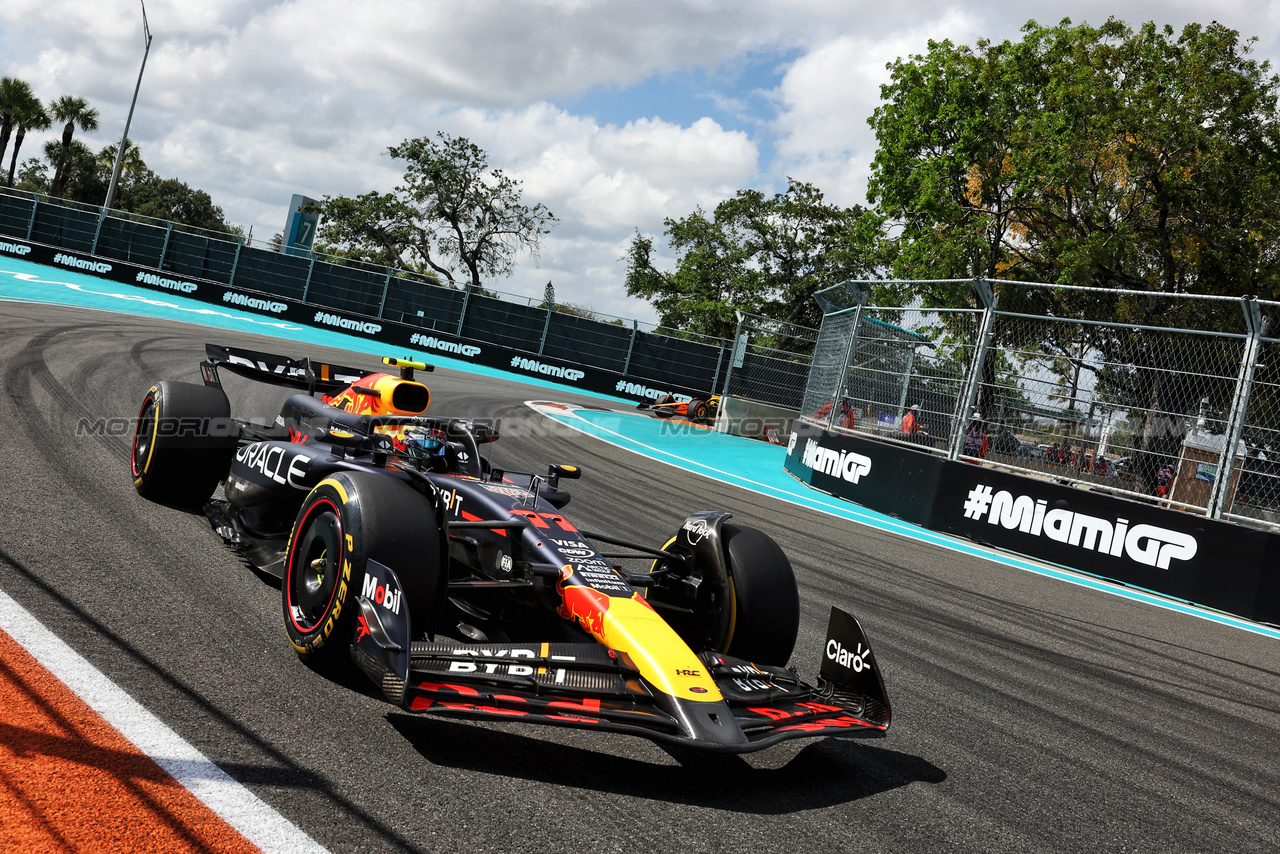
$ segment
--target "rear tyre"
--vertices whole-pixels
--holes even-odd
[[[690,401],[687,407],[687,415],[688,419],[694,422],[699,423],[706,421],[709,413],[709,407],[708,402],[696,399]]]
[[[136,422],[131,458],[131,472],[135,488],[140,495],[155,501],[177,505],[197,505],[208,499],[219,482],[226,477],[234,451],[236,435],[226,394],[219,388],[179,382],[161,381],[146,393]]]
[[[356,596],[361,593],[369,559],[393,569],[403,587],[403,605],[409,609],[410,628],[419,634],[432,616],[441,572],[440,533],[431,503],[407,484],[389,476],[368,472],[342,472],[322,481],[311,491],[298,514],[287,546],[282,587],[282,605],[286,631],[299,657],[319,670],[337,674],[351,667],[350,648],[359,610]]]

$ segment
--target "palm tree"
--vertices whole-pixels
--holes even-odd
[[[141,176],[147,169],[139,148],[132,140],[126,140],[126,144],[120,164],[120,175],[135,178]],[[105,146],[98,154],[98,161],[109,174],[114,169],[117,153],[118,143],[113,143]]]
[[[0,81],[0,164],[6,151],[14,125],[16,109],[22,104],[34,97],[30,86],[24,81],[9,77],[2,77]]]
[[[98,127],[98,111],[89,105],[85,99],[77,96],[64,95],[55,100],[50,108],[55,121],[65,123],[62,135],[61,150],[50,191],[51,196],[61,196],[66,180],[65,170],[74,132],[77,127],[86,132],[95,132]]]
[[[17,129],[6,186],[12,187],[14,183],[14,177],[20,149],[27,131],[43,131],[50,128],[52,120],[48,112],[38,98],[33,95],[28,99],[18,104],[13,113],[13,119]],[[0,149],[0,159],[4,153]]]

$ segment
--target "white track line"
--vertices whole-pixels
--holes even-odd
[[[265,854],[308,854],[327,851],[309,836],[210,761],[49,630],[18,603],[0,589],[0,628],[137,748]]]

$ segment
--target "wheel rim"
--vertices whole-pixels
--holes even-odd
[[[144,402],[139,414],[136,426],[132,455],[132,472],[135,478],[141,476],[147,469],[151,452],[153,447],[156,429],[156,407],[154,397],[149,395]]]
[[[309,632],[315,629],[324,618],[333,600],[344,557],[342,527],[336,506],[328,500],[321,500],[312,505],[299,528],[300,532],[290,555],[287,585],[291,620],[301,632]]]

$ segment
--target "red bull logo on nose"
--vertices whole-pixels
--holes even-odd
[[[580,586],[560,586],[563,602],[558,609],[559,615],[566,620],[576,621],[583,629],[599,639],[604,633],[605,615],[610,607],[610,597],[591,588]]]

